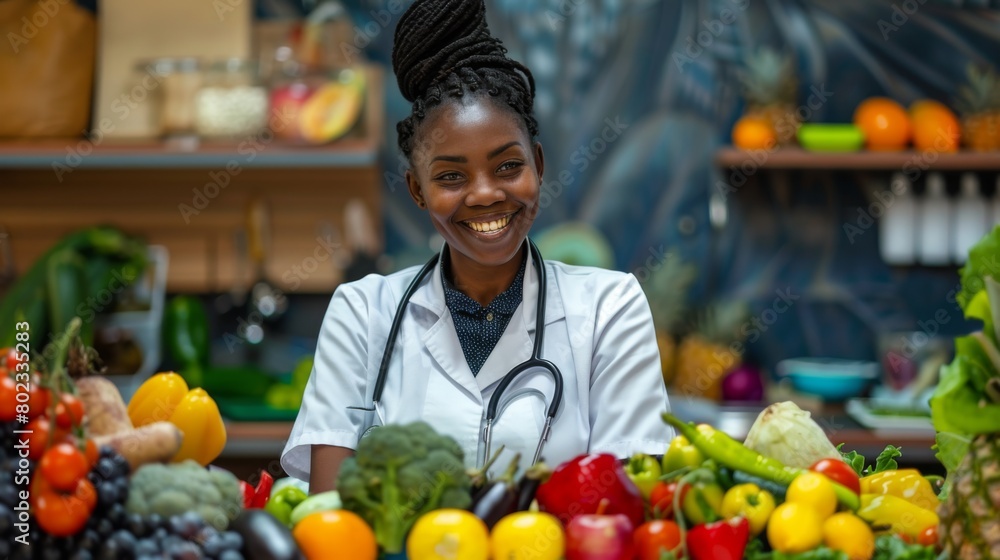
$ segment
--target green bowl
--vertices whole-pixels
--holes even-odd
[[[798,130],[797,136],[800,144],[805,150],[820,152],[851,152],[860,150],[863,146],[865,139],[863,131],[853,124],[802,124]]]

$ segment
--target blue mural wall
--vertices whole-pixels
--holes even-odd
[[[751,358],[768,366],[785,357],[803,355],[874,358],[878,336],[886,331],[918,328],[944,309],[949,320],[938,325],[946,335],[969,328],[946,296],[958,280],[954,268],[887,267],[879,257],[877,226],[850,240],[842,228],[870,203],[857,173],[758,173],[752,181],[727,195],[725,226],[715,227],[709,217],[709,200],[729,171],[715,167],[713,154],[728,142],[730,129],[744,109],[734,72],[745,54],[766,45],[795,55],[801,105],[823,93],[807,114],[811,122],[849,122],[857,104],[868,96],[886,95],[906,105],[924,97],[951,103],[969,62],[1000,65],[1000,1],[952,2],[925,0],[488,0],[491,28],[533,72],[539,87],[536,106],[550,182],[565,170],[569,177],[553,204],[540,215],[535,231],[573,219],[594,224],[612,242],[618,269],[635,270],[660,246],[697,265],[700,277],[689,298],[695,303],[721,297],[745,299],[757,315],[771,306],[777,289],[797,295],[796,304],[747,349]],[[425,252],[432,227],[397,182],[386,180],[385,211],[389,248],[403,262]],[[378,22],[393,4],[384,0],[348,1],[358,27],[380,30],[366,39],[368,58],[388,63],[393,29],[401,10],[385,26]],[[398,166],[394,124],[410,110],[388,79],[385,166],[390,173]]]

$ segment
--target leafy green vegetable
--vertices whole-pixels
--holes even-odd
[[[947,470],[947,476],[938,497],[942,500],[946,499],[953,483],[953,474],[969,450],[971,438],[960,434],[949,432],[937,432],[936,437],[936,442],[932,447],[936,452],[936,457]]]
[[[961,290],[956,299],[965,311],[978,292],[985,289],[985,277],[1000,277],[1000,225],[973,246],[970,250],[967,262],[960,270],[961,282]]]
[[[986,401],[982,392],[976,390],[975,384],[971,379],[975,365],[974,360],[967,355],[958,354],[950,365],[942,367],[940,382],[931,400],[932,420],[937,431],[967,435],[1000,432],[1000,404],[991,404]]]
[[[889,470],[895,470],[899,467],[895,459],[902,456],[901,449],[888,444],[876,459],[875,465],[865,466],[865,457],[856,451],[844,452],[842,448],[844,444],[842,443],[836,448],[841,454],[844,461],[861,477],[867,476]]]
[[[888,445],[876,459],[876,465],[874,471],[867,474],[874,474],[889,470],[895,470],[899,467],[894,458],[902,456],[901,450],[893,445]]]
[[[882,535],[876,538],[876,550],[871,560],[934,560],[938,557],[933,547],[916,544],[908,544],[896,535]]]
[[[822,546],[805,552],[793,554],[788,554],[777,551],[765,551],[761,539],[754,539],[748,545],[744,555],[744,560],[848,560],[849,558],[845,552],[838,551]]]

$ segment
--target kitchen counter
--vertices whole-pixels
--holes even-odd
[[[842,407],[833,406],[813,416],[836,446],[843,442],[845,450],[856,450],[872,462],[888,443],[901,448],[903,454],[899,461],[900,467],[913,467],[929,473],[943,470],[935,458],[931,447],[934,443],[934,432],[918,432],[872,430],[865,428],[843,412]],[[228,440],[221,459],[226,465],[242,468],[267,468],[273,472],[279,469],[278,459],[292,428],[292,422],[242,422],[226,421]],[[761,407],[744,407],[716,406],[711,423],[741,442],[760,411]],[[682,411],[685,407],[674,404],[675,412],[694,421],[702,421],[698,415],[685,415]]]

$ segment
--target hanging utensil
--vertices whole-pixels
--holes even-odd
[[[267,254],[270,247],[270,224],[268,211],[264,199],[255,196],[251,201],[248,211],[248,229],[249,253],[255,268],[255,282],[250,292],[251,308],[259,313],[265,321],[274,321],[283,315],[287,308],[287,298],[283,292],[268,282],[266,268]]]

